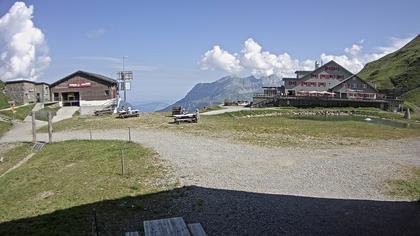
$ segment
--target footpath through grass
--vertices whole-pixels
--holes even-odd
[[[152,193],[173,187],[175,183],[167,169],[154,151],[137,144],[120,141],[70,141],[48,144],[26,163],[17,169],[0,178],[0,210],[0,235],[87,235],[92,229],[92,211],[96,206],[102,221],[115,236],[121,229],[114,217],[118,215],[125,217],[138,208],[129,204],[122,202],[101,207],[101,201],[119,199]],[[121,166],[120,157],[121,149],[124,149],[125,165],[125,173],[123,177],[120,172]],[[22,152],[21,148],[28,148],[24,145],[11,150],[6,155]],[[79,207],[86,204],[92,204],[91,207]],[[18,221],[25,218],[32,218],[28,221]]]

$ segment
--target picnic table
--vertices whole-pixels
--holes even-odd
[[[200,223],[189,224],[187,225],[182,217],[173,217],[175,218],[160,219],[156,220],[144,221],[143,226],[144,224],[144,230],[145,236],[206,236],[206,234]]]
[[[138,117],[140,113],[139,114],[139,110],[135,109],[133,110],[122,110],[118,112],[118,117],[121,118]]]
[[[194,112],[196,113],[189,113],[185,114],[173,115],[174,121],[174,123],[179,124],[181,122],[197,123],[199,118],[199,116],[198,112]]]

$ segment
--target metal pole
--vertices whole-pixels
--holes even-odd
[[[131,142],[131,127],[128,127],[129,135],[129,142]]]
[[[90,140],[92,140],[92,131],[93,130],[89,129],[90,135]]]
[[[35,144],[36,142],[36,129],[35,116],[35,112],[31,112],[32,120],[32,143]]]
[[[124,173],[124,152],[122,148],[121,150],[121,174],[123,177]]]

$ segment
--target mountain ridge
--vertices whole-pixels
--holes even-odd
[[[262,91],[263,86],[282,86],[282,79],[273,75],[272,76],[257,78],[254,76],[241,77],[233,76],[225,76],[213,82],[207,83],[198,83],[187,93],[185,97],[179,100],[173,104],[161,110],[162,111],[170,111],[172,106],[181,106],[190,111],[207,106],[216,105],[223,103],[225,99],[232,100],[246,100],[251,101],[253,94]]]

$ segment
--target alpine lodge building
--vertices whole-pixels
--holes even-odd
[[[296,77],[290,78],[283,78],[284,85],[276,87],[264,87],[264,93],[254,95],[253,100],[253,107],[285,106],[306,107],[375,107],[387,110],[398,111],[402,109],[402,101],[397,99],[385,99],[385,96],[381,95],[375,87],[349,71],[334,61],[331,61],[321,66],[316,62],[314,71],[295,71]]]

